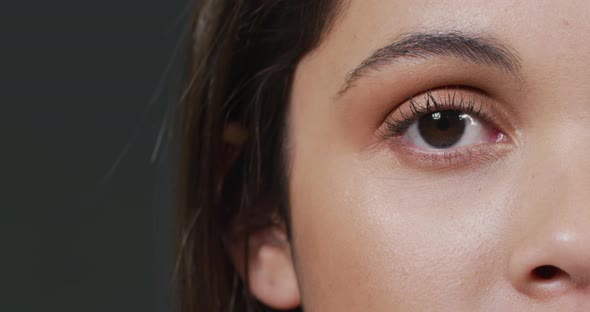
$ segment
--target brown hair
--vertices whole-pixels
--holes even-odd
[[[277,215],[289,227],[286,160],[284,156],[286,115],[294,71],[301,58],[317,46],[328,31],[337,14],[340,2],[332,0],[197,0],[192,25],[193,32],[188,68],[186,93],[182,100],[179,197],[179,250],[177,273],[181,288],[182,308],[183,312],[210,311],[272,311],[253,299],[246,286],[239,278],[227,250],[231,225],[239,224],[241,239],[254,229],[274,224]],[[231,122],[237,122],[248,131],[248,136],[237,159],[226,174],[228,145],[223,141],[224,128]],[[264,201],[272,200],[273,205],[259,205]],[[220,172],[225,176],[221,186],[219,180]]]

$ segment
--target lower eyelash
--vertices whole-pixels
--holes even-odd
[[[417,163],[426,168],[449,168],[457,165],[466,164],[475,165],[489,163],[494,160],[498,159],[509,150],[508,144],[481,144],[477,146],[470,147],[459,149],[440,151],[424,151],[405,145],[401,140],[397,139],[392,142],[396,150],[403,150],[402,157],[411,159],[413,163]]]

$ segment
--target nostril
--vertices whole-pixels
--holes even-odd
[[[563,278],[568,276],[566,272],[552,265],[544,265],[536,268],[532,270],[531,275],[534,280],[549,281]]]

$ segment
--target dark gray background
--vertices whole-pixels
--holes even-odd
[[[190,0],[132,0],[36,1],[0,1],[0,101],[2,110],[0,120],[0,311],[173,311],[174,303],[172,275],[174,241],[171,172],[163,153],[153,162],[153,152],[166,110],[174,103],[180,57],[173,56],[190,12]],[[174,64],[165,76],[168,62]]]

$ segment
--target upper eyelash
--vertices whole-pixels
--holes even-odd
[[[493,123],[494,118],[483,111],[483,107],[474,96],[465,97],[464,92],[459,92],[460,88],[454,88],[451,90],[447,88],[440,92],[446,92],[446,99],[439,97],[435,98],[433,89],[427,90],[424,95],[426,99],[426,105],[417,104],[414,96],[408,97],[410,116],[406,116],[403,111],[399,110],[402,117],[397,119],[389,118],[385,121],[386,129],[385,138],[389,138],[395,136],[400,135],[409,128],[411,124],[426,114],[438,111],[453,110],[458,110],[468,114],[471,114],[487,122]]]

